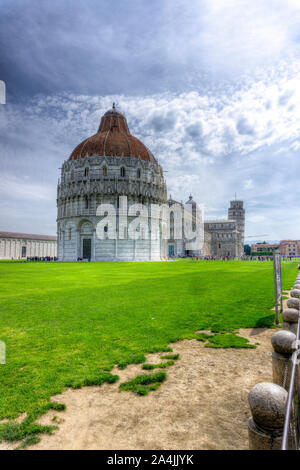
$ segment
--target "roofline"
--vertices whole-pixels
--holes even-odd
[[[13,232],[5,232],[0,231],[0,238],[5,238],[24,239],[30,239],[48,241],[57,241],[57,237],[56,236],[46,235],[36,234],[32,234]]]

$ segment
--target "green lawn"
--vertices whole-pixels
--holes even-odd
[[[33,412],[46,406],[51,396],[62,391],[66,385],[79,386],[83,384],[101,383],[105,380],[114,381],[108,372],[115,363],[124,368],[130,362],[144,362],[144,353],[166,349],[169,343],[180,339],[196,337],[195,330],[227,331],[242,327],[271,326],[275,316],[270,310],[273,305],[273,275],[271,262],[201,261],[184,260],[184,261],[153,263],[26,263],[0,262],[0,339],[6,343],[7,353],[7,364],[0,366],[0,418],[14,418],[24,411]],[[283,266],[283,289],[289,289],[294,282],[297,262],[285,262]]]

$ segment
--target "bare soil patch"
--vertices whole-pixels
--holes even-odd
[[[241,329],[239,334],[253,343],[260,343],[256,349],[217,349],[205,348],[203,343],[196,340],[186,340],[171,344],[174,353],[179,353],[180,357],[173,366],[166,369],[167,379],[157,391],[151,392],[146,396],[138,396],[130,392],[118,392],[120,382],[129,380],[142,373],[141,365],[130,365],[124,370],[113,370],[121,379],[115,384],[105,384],[100,387],[87,387],[77,390],[69,389],[60,395],[56,395],[52,400],[66,404],[66,411],[62,412],[51,410],[38,421],[43,424],[58,424],[59,429],[51,435],[42,435],[40,443],[29,448],[34,449],[217,449],[248,449],[247,421],[249,416],[248,392],[257,383],[263,381],[272,381],[271,346],[270,339],[275,330],[254,328],[256,329]],[[147,356],[147,362],[154,363],[161,362],[160,354],[152,354]],[[15,448],[16,444],[1,443],[0,450]]]

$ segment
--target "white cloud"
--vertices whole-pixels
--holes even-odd
[[[36,134],[42,128],[43,132],[48,132],[48,126],[58,138],[76,145],[75,137],[79,140],[96,131],[102,113],[111,106],[112,101],[116,101],[118,106],[125,114],[132,132],[141,137],[158,157],[164,159],[172,152],[178,152],[181,147],[188,158],[190,153],[197,152],[200,159],[208,155],[217,158],[232,152],[246,154],[263,147],[298,138],[300,131],[300,79],[297,75],[300,71],[300,61],[291,65],[287,63],[284,72],[278,71],[277,76],[269,76],[274,73],[272,68],[259,80],[253,80],[248,77],[241,86],[226,92],[202,95],[199,91],[172,94],[168,93],[143,96],[116,95],[101,97],[79,96],[68,94],[37,99],[26,111],[33,123],[38,121]],[[48,108],[55,110],[52,117]],[[14,120],[19,118],[13,114]]]
[[[288,56],[296,55],[299,51],[299,46],[295,40],[298,34],[300,18],[300,10],[298,1],[264,0],[199,0],[193,2],[193,6],[189,6],[190,19],[188,37],[190,41],[187,49],[197,55],[200,51],[204,65],[206,69],[227,75],[233,73],[252,72],[258,67],[270,66],[275,61]],[[180,37],[181,48],[187,45]]]
[[[245,200],[248,212],[247,233],[268,233],[269,238],[298,237],[297,232],[300,228],[297,191],[300,162],[295,153],[299,151],[300,127],[300,61],[282,64],[278,69],[270,68],[261,74],[260,79],[245,76],[244,82],[219,90],[212,88],[211,92],[198,90],[181,93],[165,93],[140,96],[126,95],[95,96],[67,94],[37,97],[25,106],[7,106],[0,110],[0,129],[7,142],[3,145],[1,158],[7,178],[1,181],[0,190],[3,198],[25,200],[39,200],[42,212],[44,203],[52,203],[51,216],[55,225],[55,190],[58,168],[80,141],[96,132],[102,114],[115,102],[126,115],[131,132],[148,146],[163,166],[169,190],[175,198],[185,201],[191,192],[196,200],[205,203],[207,216],[226,216],[228,203],[235,193]],[[286,213],[294,218],[293,224],[284,226],[278,221],[287,220]]]
[[[25,175],[24,179],[23,179],[10,175],[2,174],[0,182],[0,197],[7,197],[12,198],[23,201],[23,200],[42,201],[51,201],[55,200],[55,191],[53,185],[46,186],[37,184],[33,184],[27,181],[23,181],[29,179]]]

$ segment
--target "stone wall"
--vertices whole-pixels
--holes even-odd
[[[22,259],[28,257],[56,257],[57,253],[57,248],[56,241],[51,241],[31,239],[5,238],[0,238],[0,259]],[[25,256],[22,256],[22,247],[26,248]]]
[[[100,157],[96,156],[77,159],[73,161],[67,160],[62,167],[61,179],[58,184],[57,194],[58,228],[58,259],[64,261],[75,261],[79,258],[85,258],[84,247],[85,240],[91,244],[89,260],[94,261],[136,261],[159,260],[165,258],[167,248],[166,243],[162,241],[162,233],[161,220],[158,240],[151,239],[151,204],[160,204],[166,201],[166,186],[161,168],[158,164],[131,157]],[[147,208],[149,219],[140,240],[133,240],[118,233],[116,239],[111,239],[110,233],[103,234],[104,239],[100,238],[96,231],[98,223],[103,220],[106,216],[97,216],[97,207],[101,204],[112,204],[117,214],[120,196],[127,196],[128,211],[135,204],[141,203]],[[132,221],[133,217],[128,215],[127,224]],[[117,215],[117,230],[119,226],[119,219]]]

